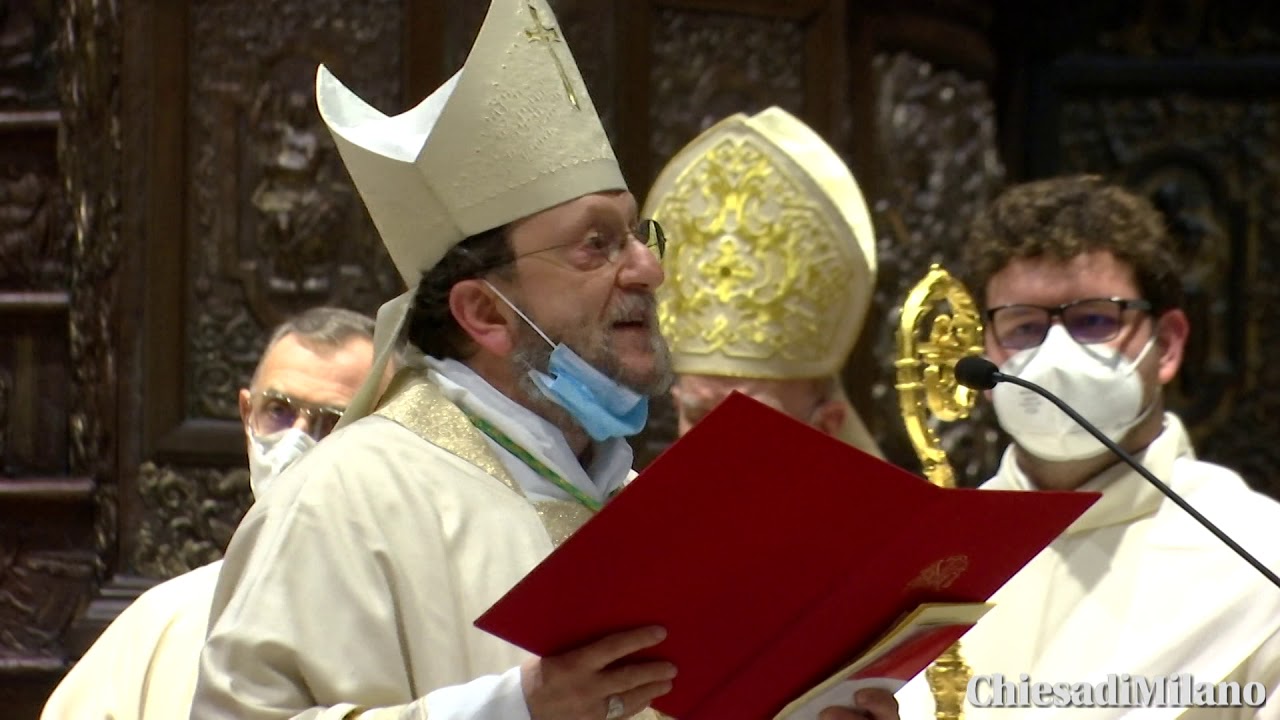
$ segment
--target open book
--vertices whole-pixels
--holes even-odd
[[[874,687],[895,693],[912,678],[921,672],[974,625],[994,606],[984,603],[946,604],[933,603],[920,606],[892,628],[863,655],[788,705],[776,716],[775,720],[817,720],[822,710],[833,706],[850,707],[851,699],[858,690]]]
[[[1095,492],[1009,492],[944,489],[864,453],[736,392],[652,463],[628,487],[475,622],[478,627],[541,656],[559,654],[614,632],[657,623],[669,630],[667,640],[633,659],[663,658],[676,664],[679,672],[672,691],[653,702],[654,708],[677,719],[771,718],[866,655],[904,617],[926,603],[981,604],[1099,498]],[[925,666],[950,644],[944,643],[925,652]]]

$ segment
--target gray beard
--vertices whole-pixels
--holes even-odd
[[[565,432],[581,432],[580,426],[566,410],[546,396],[530,376],[531,369],[548,374],[550,358],[553,348],[535,331],[526,326],[520,329],[511,359],[516,371],[517,388],[524,405]],[[623,369],[615,353],[597,337],[590,348],[579,348],[570,343],[564,343],[603,374],[627,388],[648,397],[654,397],[666,392],[674,381],[670,370],[669,351],[665,342],[658,333],[653,333],[653,350],[657,359],[654,377],[641,379],[632,377]]]
[[[512,361],[516,370],[516,385],[522,404],[557,427],[566,434],[570,432],[581,432],[581,428],[567,411],[544,394],[531,377],[530,370],[536,370],[544,374],[548,372],[551,349],[539,335],[527,330],[522,331],[512,355]],[[532,335],[534,342],[530,342],[527,335]]]
[[[673,374],[670,369],[669,349],[659,334],[653,332],[651,349],[656,357],[654,378],[635,378],[623,368],[616,354],[606,343],[597,340],[588,348],[579,347],[577,343],[561,341],[605,376],[634,392],[650,397],[655,397],[669,390],[673,381]],[[553,349],[541,335],[526,327],[520,330],[512,355],[512,361],[523,384],[541,394],[528,375],[529,369],[548,374],[550,359]]]

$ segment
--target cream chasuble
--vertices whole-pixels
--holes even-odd
[[[529,654],[472,626],[473,621],[591,515],[582,505],[562,500],[532,502],[465,415],[420,369],[399,373],[376,414],[331,435],[277,479],[271,493],[252,507],[230,545],[216,594],[191,718],[253,720],[272,718],[473,718],[477,720],[528,718],[517,667]],[[511,424],[512,407],[467,407],[496,425]],[[471,382],[451,372],[440,383],[460,387]],[[572,474],[549,457],[538,457],[567,477]]]
[[[1271,699],[1280,689],[1280,591],[1128,466],[1118,463],[1080,489],[1103,492],[1103,498],[991,598],[997,606],[962,639],[963,654],[975,676],[999,673],[1013,683],[1025,672],[1033,682],[1100,684],[1110,674],[1156,677],[1190,673],[1198,682],[1263,682]],[[1250,490],[1239,476],[1226,468],[1196,460],[1187,434],[1177,416],[1166,414],[1164,431],[1137,459],[1225,532],[1271,568],[1280,568],[1280,504]],[[1054,708],[990,709],[965,705],[965,720],[1024,717],[1098,720],[1118,717],[1199,719],[1280,718],[1280,699],[1272,699],[1264,709],[1194,708],[1110,709]],[[933,720],[935,710],[923,673],[898,692],[902,720]],[[983,489],[1034,490],[1009,448],[997,475],[983,485]]]
[[[147,590],[114,620],[56,688],[43,709],[41,720],[169,720],[188,716],[195,686],[198,657],[205,638],[211,600],[221,564],[220,560],[174,578]]]

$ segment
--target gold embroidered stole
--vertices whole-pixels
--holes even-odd
[[[555,546],[559,545],[594,515],[592,511],[578,503],[566,500],[544,501],[531,501],[492,451],[484,436],[470,421],[459,407],[446,398],[440,388],[428,380],[424,371],[406,368],[399,371],[390,384],[379,407],[374,414],[385,417],[413,432],[425,441],[461,458],[499,481],[533,505],[547,533]],[[635,716],[636,720],[672,720],[650,708]]]
[[[529,499],[491,449],[482,433],[473,425],[460,408],[448,399],[439,388],[427,378],[424,371],[405,367],[395,375],[375,413],[399,424],[417,435],[423,440],[444,450],[475,466],[500,482],[532,504],[554,545],[558,546],[593,516],[593,512],[578,503],[566,500],[534,501]]]

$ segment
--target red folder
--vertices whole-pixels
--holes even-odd
[[[667,659],[679,668],[673,690],[653,703],[656,709],[679,720],[766,719],[857,657],[905,615],[923,603],[983,602],[1100,497],[1094,492],[1007,492],[940,488],[828,436],[746,396],[735,392],[657,459],[620,494],[475,622],[478,627],[540,656],[559,654],[615,632],[656,623],[668,629],[668,639],[634,659]]]

